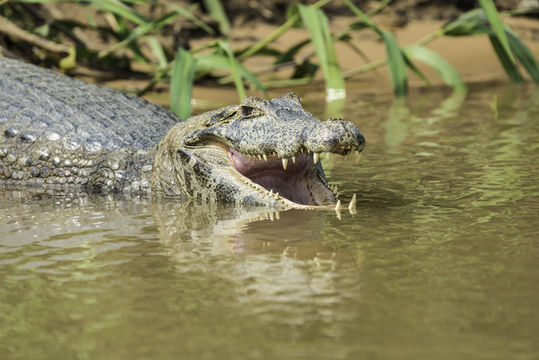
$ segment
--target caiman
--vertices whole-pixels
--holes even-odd
[[[325,208],[341,206],[336,194],[329,186],[319,159],[320,153],[327,152],[343,155],[364,150],[365,139],[355,125],[342,119],[321,121],[303,109],[299,98],[291,93],[269,101],[254,97],[246,98],[242,103],[207,112],[184,121],[160,106],[133,95],[76,80],[52,71],[11,59],[0,58],[0,185],[7,187],[75,188],[95,192],[141,192],[159,196],[181,196],[204,201],[218,201],[267,206],[276,209],[301,208]]]

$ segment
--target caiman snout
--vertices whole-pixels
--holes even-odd
[[[337,118],[330,118],[329,120],[319,123],[312,127],[306,128],[303,134],[303,143],[306,148],[314,153],[327,152],[337,153],[342,155],[346,155],[352,151],[362,151],[365,146],[365,139],[356,126],[352,123],[343,119]]]

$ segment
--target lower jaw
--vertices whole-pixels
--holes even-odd
[[[336,201],[335,195],[321,183],[301,178],[291,178],[285,179],[270,177],[263,177],[259,178],[253,178],[251,180],[274,194],[278,194],[284,198],[294,203],[301,205],[323,206],[324,205],[334,205]]]

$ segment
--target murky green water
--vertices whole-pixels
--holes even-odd
[[[539,359],[539,92],[531,87],[474,88],[465,98],[437,92],[414,93],[407,102],[394,101],[388,96],[352,93],[343,115],[358,124],[369,143],[360,164],[334,157],[324,161],[329,177],[343,189],[345,198],[358,193],[358,213],[354,216],[343,212],[340,221],[333,212],[283,212],[272,221],[267,213],[224,207],[187,206],[180,203],[153,203],[145,199],[81,198],[8,191],[0,191],[0,358],[7,359],[430,359]],[[320,115],[319,98],[306,96],[307,107]],[[499,102],[497,114],[491,109],[495,93]]]

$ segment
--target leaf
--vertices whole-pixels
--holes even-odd
[[[68,50],[68,55],[60,60],[59,63],[60,68],[65,71],[70,70],[76,67],[76,49],[73,47],[69,47]]]
[[[219,25],[219,29],[222,34],[227,34],[230,29],[230,23],[226,14],[224,10],[223,6],[219,0],[203,0],[204,4],[210,15],[213,18],[217,21]]]
[[[228,60],[228,64],[233,78],[240,101],[241,101],[246,97],[246,93],[245,89],[240,72],[239,68],[239,64],[235,58],[233,53],[228,42],[222,41],[218,41],[218,47],[223,51],[226,56]]]
[[[98,58],[101,58],[121,48],[126,46],[135,40],[139,37],[150,32],[157,30],[161,28],[175,20],[180,14],[173,12],[165,15],[161,18],[156,21],[152,21],[136,27],[136,28],[129,32],[126,38],[119,42],[105,49],[101,50],[98,54]]]
[[[292,5],[290,9],[291,11],[288,17],[286,22],[274,31],[259,42],[250,47],[245,51],[238,56],[238,60],[242,61],[257,53],[262,49],[267,46],[285,33],[298,22],[299,16],[296,12],[295,5]],[[309,7],[317,9],[332,1],[333,0],[320,0]]]
[[[196,65],[196,59],[187,51],[181,48],[180,48],[177,53],[172,70],[170,93],[171,110],[182,119],[186,120],[191,115],[191,95],[195,71]]]
[[[349,0],[342,0],[363,22],[380,36],[384,42],[386,46],[387,59],[391,80],[393,84],[394,92],[397,95],[407,95],[407,75],[405,59],[395,38],[390,32],[380,29],[372,20]],[[410,62],[410,66],[421,78],[422,74]]]
[[[318,65],[308,61],[304,61],[296,66],[293,75],[290,77],[293,79],[313,79],[317,70],[320,69]]]
[[[381,29],[363,12],[350,1],[348,0],[342,0],[361,20],[363,22],[363,26],[367,26],[377,32],[380,37],[383,37]],[[354,24],[352,25],[358,28],[359,28],[361,24]]]
[[[197,62],[197,73],[208,73],[215,69],[219,69],[226,70],[232,72],[228,55],[218,54],[205,54],[196,56]],[[242,64],[235,60],[235,64],[241,75],[245,79],[250,82],[260,91],[266,94],[266,89],[252,73],[245,68]]]
[[[492,34],[493,35],[489,35],[489,39],[504,69],[508,75],[513,81],[518,82],[523,82],[523,77],[515,63],[509,58],[498,37]]]
[[[509,41],[510,46],[514,54],[533,80],[534,82],[539,83],[539,67],[537,61],[534,56],[529,49],[518,37],[512,30],[509,26],[505,26],[504,28]]]
[[[499,51],[503,50],[506,54],[506,57],[514,64],[516,64],[516,61],[511,50],[504,28],[503,24],[500,19],[499,15],[495,6],[492,0],[479,0],[479,2],[484,11],[487,18],[491,26],[493,32],[498,39],[501,46]]]
[[[213,29],[200,20],[195,16],[194,17],[193,13],[177,5],[169,3],[170,2],[166,2],[163,4],[191,21],[201,28],[209,34],[214,34],[215,32]],[[145,1],[147,0],[142,0]]]
[[[446,60],[430,49],[417,45],[414,45],[403,48],[406,55],[413,59],[421,61],[429,65],[437,72],[447,85],[451,86],[456,91],[462,91],[466,90],[466,86],[458,73]]]
[[[314,47],[320,62],[325,77],[326,87],[326,100],[330,101],[346,97],[344,78],[339,66],[337,56],[335,51],[330,33],[328,20],[322,11],[314,8],[302,5],[298,5],[300,16],[310,35]]]
[[[393,86],[395,95],[406,95],[408,90],[407,85],[407,74],[405,61],[400,48],[394,37],[390,32],[382,30],[381,32],[386,46],[390,76]]]
[[[117,0],[93,0],[89,2],[94,6],[94,7],[103,11],[110,12],[120,16],[121,17],[129,20],[139,25],[143,25],[151,21],[147,18],[121,2]]]
[[[426,77],[415,65],[412,61],[412,60],[405,51],[404,47],[401,51],[404,60],[407,67],[409,68],[420,78],[429,86],[432,84],[430,82]]]
[[[293,61],[294,58],[301,49],[305,46],[310,43],[309,39],[302,41],[294,45],[285,52],[279,55],[276,59],[274,63],[275,65],[283,63],[290,61]]]
[[[147,38],[147,41],[153,54],[155,55],[158,61],[159,67],[160,68],[162,69],[167,67],[168,62],[163,48],[161,44],[157,38],[153,36]]]
[[[466,36],[484,34],[489,34],[491,31],[487,25],[486,26],[487,21],[484,12],[480,9],[475,9],[467,12],[463,14],[456,19],[450,22],[445,24],[442,28],[444,35],[451,36]]]
[[[229,70],[229,65],[227,57],[221,54],[206,54],[202,55],[196,55],[197,63],[197,71],[208,72],[214,69],[224,69]]]

